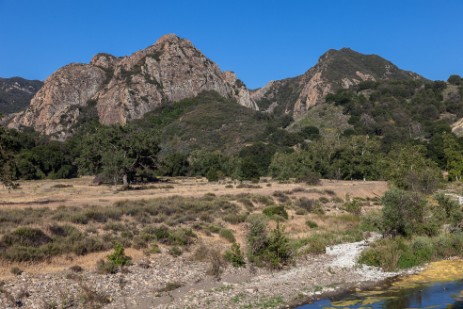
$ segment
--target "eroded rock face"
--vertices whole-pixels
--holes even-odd
[[[363,55],[347,48],[339,50],[330,50],[320,57],[318,63],[304,74],[293,79],[273,82],[261,89],[253,93],[254,100],[260,104],[263,100],[266,101],[271,100],[272,104],[270,106],[272,110],[276,109],[278,105],[285,105],[280,107],[280,112],[291,113],[296,117],[303,115],[307,110],[316,105],[323,102],[327,94],[332,93],[342,88],[346,89],[361,82],[369,80],[373,81],[393,79],[399,80],[416,79],[423,79],[417,74],[401,70],[393,64],[386,60],[376,55]],[[276,100],[279,93],[285,93],[284,100]]]
[[[17,114],[9,123],[9,127],[19,128],[23,126],[32,127],[38,131],[48,135],[56,135],[56,138],[63,138],[65,134],[75,123],[79,115],[79,108],[85,107],[90,99],[101,89],[106,78],[106,73],[101,69],[92,65],[76,64],[71,64],[60,69],[49,77],[46,81],[44,85],[33,98],[29,107],[24,111]]]
[[[141,118],[146,113],[161,105],[196,96],[203,91],[215,91],[223,96],[235,98],[239,104],[257,110],[258,108],[244,84],[231,72],[222,72],[218,66],[207,58],[187,40],[181,39],[175,35],[166,35],[150,47],[123,58],[119,58],[106,54],[97,54],[88,65],[70,65],[61,69],[48,78],[43,88],[33,99],[30,106],[26,111],[15,116],[9,123],[9,127],[29,126],[40,132],[63,139],[67,137],[78,120],[79,108],[85,108],[88,102],[96,103],[99,119],[102,124],[124,124],[129,120]]]

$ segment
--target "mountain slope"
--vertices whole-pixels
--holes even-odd
[[[10,120],[9,126],[17,128],[24,126],[31,127],[40,132],[58,139],[64,139],[72,132],[84,109],[95,106],[101,124],[124,124],[130,120],[142,118],[144,114],[162,105],[197,96],[201,91],[215,91],[225,97],[234,99],[241,105],[253,109],[258,109],[244,84],[231,72],[222,72],[217,65],[208,59],[187,40],[179,38],[175,35],[165,35],[153,45],[126,57],[119,58],[106,54],[97,54],[89,64],[71,64],[60,69],[47,79],[44,86],[32,99],[30,107]]]
[[[346,48],[338,50],[330,50],[320,57],[318,63],[304,74],[295,78],[272,82],[263,88],[252,93],[252,97],[258,104],[263,109],[277,113],[286,113],[294,115],[296,117],[303,115],[310,108],[324,101],[325,96],[330,93],[333,93],[340,89],[346,89],[363,81],[400,80],[423,80],[424,78],[415,73],[401,70],[396,66],[390,62],[376,55],[365,55]]]
[[[26,108],[29,104],[32,98],[35,94],[42,86],[43,82],[36,80],[29,80],[18,77],[14,77],[12,78],[0,78],[0,113],[5,114],[13,113],[18,112]]]

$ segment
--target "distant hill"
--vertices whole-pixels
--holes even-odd
[[[273,81],[264,87],[253,92],[252,97],[257,103],[260,109],[279,114],[284,113],[290,114],[297,118],[298,117],[305,114],[311,107],[323,102],[327,94],[335,92],[340,89],[347,89],[364,81],[409,80],[424,80],[424,78],[415,73],[402,70],[390,62],[376,55],[365,55],[347,48],[337,50],[331,49],[321,56],[317,64],[302,75],[292,78],[277,81]]]
[[[5,114],[15,113],[23,110],[28,107],[30,102],[32,98],[42,86],[44,82],[37,80],[29,80],[18,77],[11,78],[0,78],[0,113]]]

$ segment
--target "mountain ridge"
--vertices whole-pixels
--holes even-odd
[[[166,34],[151,46],[123,57],[118,57],[105,53],[97,53],[88,64],[72,63],[61,68],[51,75],[37,94],[32,98],[30,106],[25,110],[4,120],[11,128],[31,127],[37,131],[63,141],[72,133],[86,109],[94,109],[100,123],[107,125],[122,124],[141,118],[147,113],[163,105],[194,97],[204,91],[215,91],[224,97],[234,99],[238,104],[254,110],[261,110],[278,115],[287,114],[297,118],[302,116],[312,107],[323,102],[326,95],[333,93],[340,89],[345,89],[364,81],[397,80],[426,80],[418,74],[400,69],[389,61],[376,55],[364,55],[349,48],[331,49],[324,53],[315,65],[301,75],[271,82],[259,89],[249,90],[233,72],[221,71],[218,66],[199,51],[189,40],[180,38],[174,34]]]
[[[273,81],[263,87],[267,91],[256,91],[252,93],[254,100],[263,108],[271,106],[273,111],[277,111],[285,113],[290,113],[296,117],[302,116],[305,113],[312,107],[323,102],[324,97],[329,93],[333,93],[340,89],[346,89],[361,82],[369,80],[374,81],[395,79],[400,80],[416,79],[423,80],[426,79],[414,72],[401,70],[391,62],[377,55],[368,55],[357,52],[349,48],[342,48],[338,50],[331,49],[326,52],[319,58],[317,63],[303,74],[295,77],[278,81]],[[280,101],[272,99],[279,96],[282,88],[286,95],[286,100]],[[292,88],[291,93],[287,93],[287,88]]]
[[[117,57],[104,53],[96,54],[88,64],[69,64],[59,69],[48,78],[40,91],[34,96],[28,109],[8,119],[8,126],[14,128],[31,127],[40,132],[61,140],[67,138],[73,127],[78,121],[83,109],[91,105],[95,105],[101,124],[124,124],[128,121],[141,118],[146,113],[164,104],[195,96],[204,91],[215,91],[225,97],[233,98],[241,105],[257,110],[257,106],[251,98],[249,92],[243,83],[231,72],[224,72],[213,62],[207,58],[188,41],[172,34],[161,37],[154,45],[124,57]]]
[[[44,82],[37,80],[30,80],[19,77],[12,77],[10,78],[0,78],[0,113],[8,114],[18,112],[27,107],[30,101],[35,94],[42,86]]]

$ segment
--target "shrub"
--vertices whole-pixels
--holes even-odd
[[[240,245],[237,242],[233,243],[230,249],[225,251],[224,256],[225,260],[232,264],[233,267],[242,267],[246,264],[244,258],[244,257],[240,249]]]
[[[297,206],[303,209],[304,209],[309,212],[313,212],[312,211],[317,204],[318,203],[314,200],[305,198],[300,198],[297,202]]]
[[[247,239],[248,253],[249,260],[252,262],[256,262],[261,254],[265,249],[267,245],[268,239],[267,229],[265,217],[258,215],[252,215],[248,217],[248,231],[246,239]]]
[[[229,229],[222,228],[219,233],[220,236],[230,242],[230,243],[234,243],[236,240],[234,234],[232,233],[234,232]]]
[[[214,276],[217,280],[220,279],[220,276],[223,272],[223,270],[225,266],[225,262],[219,250],[213,249],[214,250],[210,250],[209,255],[210,266],[208,270],[207,269],[207,274]]]
[[[175,247],[172,247],[168,250],[169,254],[170,254],[175,257],[177,257],[181,255],[182,255],[183,252],[182,249],[177,246],[173,246]]]
[[[78,265],[73,265],[75,266],[70,267],[70,270],[75,273],[80,273],[84,270],[83,269],[82,267]]]
[[[292,259],[292,253],[291,249],[289,245],[289,241],[287,237],[284,232],[284,228],[283,228],[277,223],[277,227],[271,232],[268,244],[264,254],[265,258],[269,263],[271,268],[277,269],[289,264]]]
[[[230,214],[223,216],[223,220],[231,224],[237,224],[242,223],[246,221],[247,215],[245,214],[239,214],[233,213],[231,214]]]
[[[385,193],[382,199],[383,206],[383,227],[386,233],[397,233],[404,236],[408,236],[418,232],[419,229],[423,222],[426,203],[418,194],[408,192],[398,189],[392,189]]]
[[[1,242],[7,246],[25,246],[38,247],[45,244],[49,243],[53,240],[41,230],[36,228],[25,227],[21,227],[8,234],[4,235],[4,236]]]
[[[114,247],[113,252],[107,256],[107,261],[101,260],[97,261],[97,272],[101,274],[112,274],[116,273],[121,267],[131,265],[131,257],[125,255],[123,246],[118,242]]]
[[[285,210],[283,206],[269,206],[262,210],[263,214],[270,218],[279,220],[278,219],[282,218],[286,220],[288,219],[288,214],[286,210]]]
[[[305,222],[308,227],[312,229],[319,227],[317,226],[319,225],[315,222],[311,220],[308,220]]]
[[[361,214],[361,210],[362,208],[360,202],[354,199],[354,200],[345,203],[344,206],[345,210],[350,213],[355,215],[359,215]]]
[[[289,241],[283,229],[277,223],[277,227],[268,234],[265,219],[261,216],[254,215],[250,216],[247,239],[248,245],[248,257],[250,262],[260,266],[266,266],[273,269],[281,268],[292,260],[292,251],[289,245]]]
[[[125,255],[124,248],[121,243],[117,243],[114,248],[114,250],[111,254],[107,256],[108,261],[114,265],[119,267],[123,266],[127,266],[131,264],[131,257]]]
[[[16,267],[12,267],[10,270],[11,273],[17,276],[21,275],[23,272],[20,268],[15,266]]]
[[[102,274],[116,274],[119,269],[117,266],[112,263],[111,263],[101,259],[97,261],[96,266],[97,273]]]

